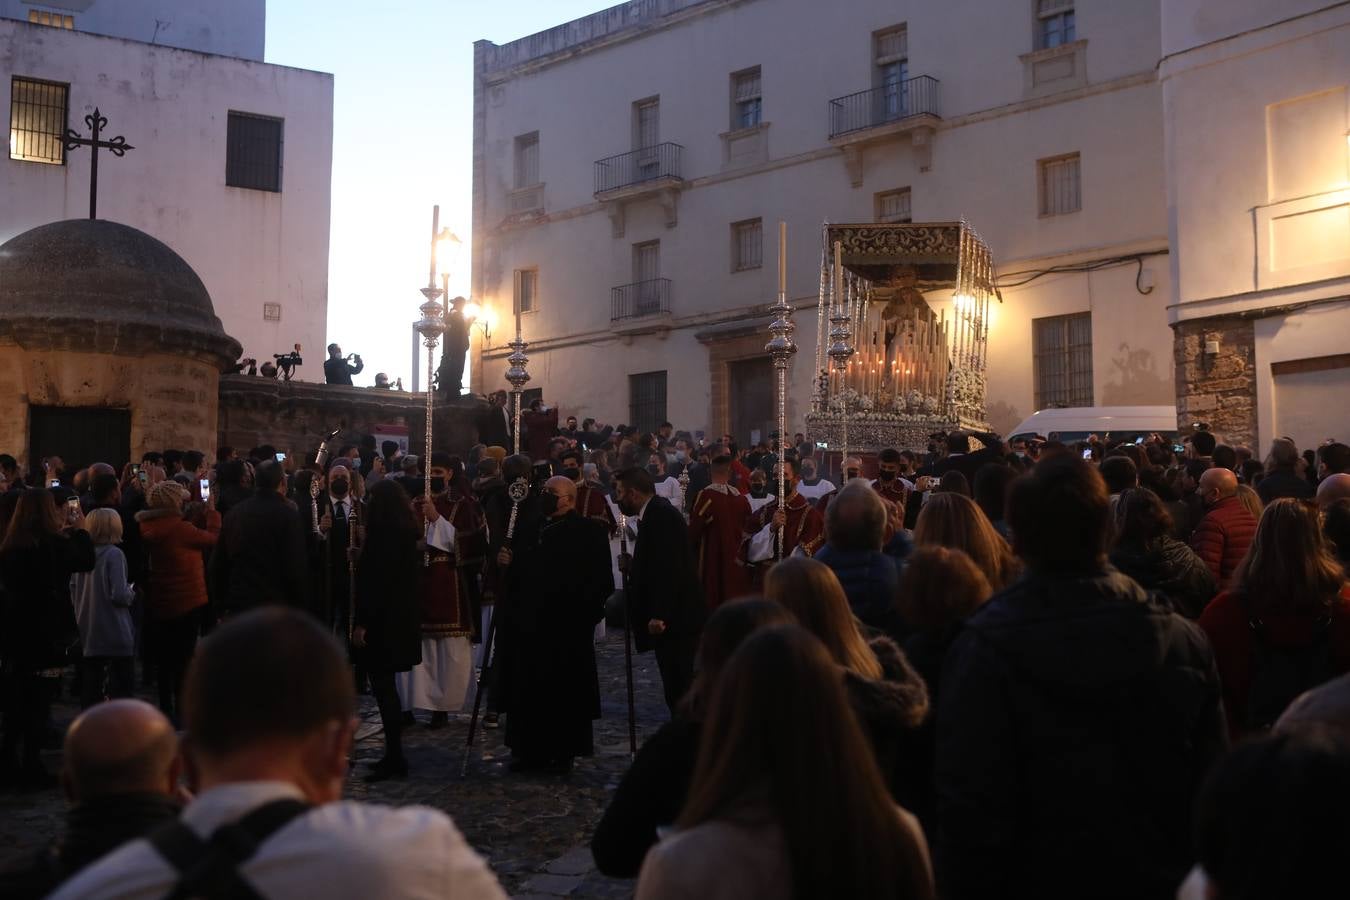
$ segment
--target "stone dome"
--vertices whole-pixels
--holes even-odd
[[[75,219],[35,227],[0,245],[0,335],[9,334],[24,345],[43,332],[48,339],[39,343],[65,345],[66,349],[116,353],[141,352],[154,344],[163,352],[213,356],[228,366],[242,352],[239,343],[225,333],[204,284],[186,261],[161,241],[137,229],[113,221]],[[73,339],[55,341],[56,332]]]

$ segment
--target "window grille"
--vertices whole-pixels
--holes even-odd
[[[667,371],[660,371],[629,375],[630,403],[630,424],[642,432],[654,432],[667,418]]]
[[[24,78],[14,76],[11,83],[10,159],[61,165],[65,163],[64,136],[67,128],[69,85]]]
[[[1085,407],[1093,405],[1092,332],[1090,312],[1070,315],[1033,319],[1033,356],[1036,410],[1054,407]]]
[[[760,125],[762,118],[762,104],[761,71],[759,67],[732,75],[733,84],[732,129],[750,128]]]

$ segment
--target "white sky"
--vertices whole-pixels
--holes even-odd
[[[417,318],[427,274],[432,205],[441,204],[441,222],[466,242],[451,273],[451,294],[468,294],[471,197],[473,42],[479,38],[504,43],[607,7],[607,0],[516,0],[494,3],[471,0],[270,0],[267,5],[267,62],[329,72],[335,75],[335,110],[328,322],[328,340],[340,343],[345,353],[361,352],[367,366],[357,383],[371,384],[377,370],[411,387],[411,322]],[[306,347],[308,357],[322,354]]]

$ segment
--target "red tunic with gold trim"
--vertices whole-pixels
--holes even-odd
[[[576,510],[584,518],[597,520],[605,524],[611,534],[617,530],[617,526],[603,490],[600,486],[588,483],[578,484]]]
[[[481,568],[486,549],[486,530],[483,517],[477,502],[471,497],[455,498],[448,492],[435,496],[434,501],[438,513],[455,528],[453,555],[435,546],[427,546],[428,564],[424,566],[419,591],[422,633],[429,637],[468,637],[475,641],[479,640],[478,619],[474,612],[478,590],[476,575]]]
[[[889,482],[885,482],[879,479],[872,482],[873,489],[885,499],[897,505],[903,510],[907,502],[909,491],[902,480],[898,477]]]
[[[824,542],[824,520],[820,513],[810,502],[794,491],[786,503],[786,522],[782,557],[786,558],[799,548],[808,557],[812,556]],[[763,574],[774,561],[773,554],[767,560],[756,563],[749,562],[751,540],[771,522],[778,508],[778,502],[775,498],[747,519],[742,539],[739,559],[750,568],[752,585],[757,590],[762,584]],[[776,546],[778,535],[775,530],[772,537]]]
[[[746,521],[752,515],[747,499],[734,486],[713,484],[702,489],[694,499],[689,524],[689,533],[704,591],[704,598],[709,611],[728,601],[751,592],[749,573],[738,558]]]

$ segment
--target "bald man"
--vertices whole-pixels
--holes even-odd
[[[178,816],[181,765],[177,738],[171,724],[156,708],[140,700],[124,699],[98,704],[74,720],[65,737],[63,787],[70,806],[64,835],[49,848],[0,873],[0,896],[8,898],[42,898],[92,862]]]
[[[606,600],[614,590],[607,526],[576,513],[577,486],[570,478],[555,475],[544,483],[540,497],[541,524],[537,541],[522,541],[501,551],[497,562],[505,567],[510,587],[499,627],[507,629],[508,637],[500,645],[501,675],[494,694],[507,718],[506,742],[512,751],[511,771],[544,771],[560,775],[570,771],[575,757],[593,755],[592,721],[600,717],[599,690],[592,635],[595,626],[603,616]]]
[[[1256,531],[1257,520],[1237,496],[1238,483],[1235,475],[1229,468],[1208,468],[1201,476],[1197,492],[1207,511],[1191,537],[1191,546],[1205,563],[1221,589],[1226,588],[1233,572],[1244,557]]]
[[[1350,499],[1350,474],[1333,474],[1324,478],[1319,484],[1316,494],[1316,501],[1320,510],[1324,512],[1333,504],[1342,499]]]

